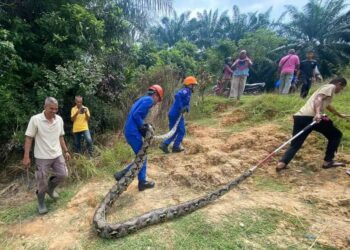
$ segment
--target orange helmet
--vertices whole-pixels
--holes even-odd
[[[197,79],[196,78],[192,76],[189,76],[184,79],[183,84],[186,86],[190,85],[194,85],[198,84],[197,81]]]
[[[164,96],[164,92],[162,87],[159,85],[155,84],[155,85],[150,86],[148,90],[150,90],[154,91],[159,95],[160,99],[161,100],[162,100]]]

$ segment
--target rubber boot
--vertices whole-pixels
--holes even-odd
[[[155,182],[151,181],[147,181],[143,182],[139,182],[138,184],[138,187],[139,191],[142,191],[146,189],[150,189],[154,187],[155,186]]]
[[[57,187],[58,183],[54,183],[52,180],[56,177],[54,176],[53,176],[49,178],[48,185],[48,189],[47,194],[53,199],[58,199],[59,197],[59,195],[54,189]]]
[[[184,151],[184,148],[178,147],[173,147],[172,150],[173,153],[178,153]]]
[[[159,147],[163,152],[167,154],[170,153],[168,147],[169,146],[164,143],[162,143]]]
[[[126,168],[122,170],[115,173],[114,176],[114,177],[116,181],[120,181],[120,178],[121,180],[123,176],[127,173],[128,169]]]
[[[43,192],[45,193],[38,193],[38,191],[35,193],[37,194],[38,204],[38,210],[39,214],[46,214],[48,212],[45,202],[45,194],[47,193]]]

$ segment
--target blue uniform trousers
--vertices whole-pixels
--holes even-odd
[[[142,136],[141,134],[125,134],[126,139],[128,143],[132,148],[135,154],[136,155],[139,151],[141,148],[143,143]],[[144,162],[142,167],[139,172],[138,177],[139,182],[145,182],[146,180],[147,162],[147,157]],[[131,166],[131,164],[126,168],[129,170]]]
[[[180,145],[186,133],[184,118],[182,117],[180,120],[179,124],[175,133],[173,136],[163,142],[164,144],[168,145],[173,141],[174,141],[173,148],[179,148]],[[169,128],[170,130],[174,127],[176,122],[178,118],[178,116],[168,116],[169,120]]]

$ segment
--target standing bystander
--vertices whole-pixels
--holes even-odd
[[[282,58],[279,63],[280,80],[279,91],[280,94],[288,94],[290,89],[293,78],[294,72],[298,68],[300,63],[299,58],[295,53],[295,49],[290,49],[287,55]]]
[[[302,61],[300,64],[300,72],[302,84],[300,95],[302,98],[306,98],[308,94],[311,87],[312,81],[315,77],[316,72],[315,71],[317,66],[317,62],[314,58],[314,54],[312,51],[308,51],[306,55],[307,59]]]
[[[75,104],[76,104],[71,110],[71,120],[73,123],[73,132],[74,140],[75,152],[80,153],[81,153],[81,144],[82,136],[85,140],[88,146],[88,150],[90,157],[92,156],[93,152],[93,144],[90,132],[88,125],[88,122],[90,118],[90,113],[89,109],[85,106],[83,106],[83,98],[80,96],[76,96],[75,99]]]
[[[58,103],[56,99],[52,97],[47,97],[45,101],[44,110],[42,113],[32,116],[27,127],[24,150],[23,164],[26,169],[30,167],[31,160],[29,154],[34,139],[35,143],[34,150],[34,155],[36,166],[35,176],[37,184],[37,190],[38,208],[39,214],[44,214],[48,212],[45,202],[45,194],[47,193],[50,197],[54,199],[58,198],[58,194],[54,189],[68,176],[68,172],[65,161],[71,158],[64,140],[64,126],[62,118],[57,114],[58,108]],[[47,174],[50,167],[53,171],[53,174],[47,182]]]
[[[232,98],[237,98],[237,100],[240,100],[240,97],[243,93],[245,86],[247,78],[249,75],[249,69],[252,64],[252,63],[251,59],[247,56],[247,54],[246,50],[242,50],[239,55],[239,58],[232,64],[233,72],[233,77],[231,81],[231,87],[229,97]]]

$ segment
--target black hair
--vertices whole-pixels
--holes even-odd
[[[341,77],[337,77],[333,79],[330,81],[330,84],[335,84],[333,85],[340,83],[342,87],[343,86],[346,86],[347,84],[347,80],[345,78]]]
[[[153,94],[158,93],[154,90],[150,89],[148,90],[147,91],[147,95],[152,96]]]

